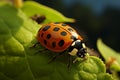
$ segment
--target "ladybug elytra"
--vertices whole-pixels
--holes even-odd
[[[49,50],[55,52],[62,52],[68,50],[69,52],[68,54],[72,56],[76,56],[76,54],[78,58],[79,57],[84,58],[86,53],[87,53],[85,45],[83,41],[83,38],[79,35],[78,34],[73,28],[68,25],[63,23],[56,22],[54,23],[50,23],[42,26],[39,30],[37,35],[37,39],[40,44]]]

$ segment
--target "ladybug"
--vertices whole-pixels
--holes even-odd
[[[64,23],[54,22],[55,23],[51,22],[53,23],[46,24],[41,27],[38,32],[37,37],[38,42],[47,49],[54,52],[63,52],[67,50],[68,50],[68,54],[71,56],[76,56],[76,54],[78,58],[79,57],[84,58],[87,52],[86,49],[85,43],[83,42],[83,38],[79,35],[78,34],[75,29],[74,29],[68,25]]]

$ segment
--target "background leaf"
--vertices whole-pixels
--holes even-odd
[[[36,14],[44,15],[46,17],[46,21],[45,19],[44,23],[53,22],[74,22],[74,19],[68,18],[62,15],[62,14],[55,10],[41,4],[36,3],[36,2],[31,1],[28,1],[24,2],[24,7],[23,5],[22,9],[27,16],[30,17]]]
[[[111,58],[115,58],[115,62],[110,66],[115,70],[116,70],[120,71],[120,54],[109,47],[103,43],[101,39],[98,39],[97,44],[99,50],[104,58],[105,58],[106,62],[108,62]]]

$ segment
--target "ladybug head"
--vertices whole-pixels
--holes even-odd
[[[69,54],[73,56],[77,55],[79,57],[84,58],[86,53],[87,53],[86,47],[84,43],[80,40],[75,40],[71,45],[69,49]]]

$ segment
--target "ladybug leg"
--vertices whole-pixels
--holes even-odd
[[[37,44],[41,44],[38,42],[29,47],[32,48],[36,47]]]
[[[48,63],[50,63],[63,54],[64,53],[60,53],[56,55],[52,57],[53,58],[49,60]]]
[[[40,54],[42,53],[40,52],[47,51],[48,51],[48,49],[39,49],[35,54],[35,55]]]
[[[68,70],[70,70],[71,60],[71,56],[72,55],[68,54],[68,65],[67,63]]]
[[[44,48],[42,49],[37,50],[37,52],[35,52],[35,55],[42,52],[43,51],[48,51],[48,49]],[[41,43],[38,42],[36,43],[31,46],[30,47],[30,48],[34,48]]]

